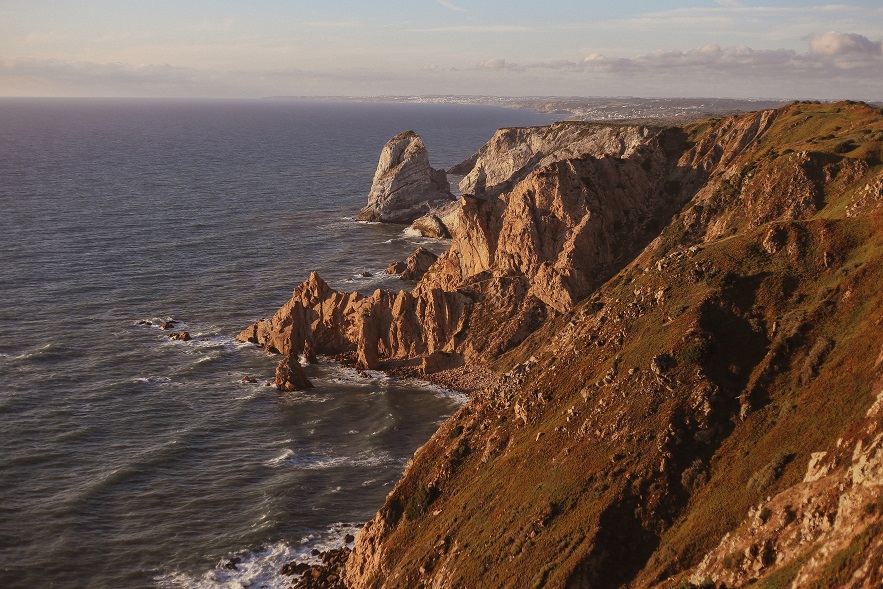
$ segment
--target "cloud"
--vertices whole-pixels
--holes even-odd
[[[873,42],[863,35],[852,33],[841,33],[833,31],[821,34],[813,34],[808,37],[811,55],[832,56],[860,55],[867,56],[878,56],[882,53],[881,42]]]
[[[35,32],[28,34],[24,39],[24,43],[27,45],[41,45],[54,43],[59,40],[59,36],[54,30],[49,32],[41,33]]]
[[[197,23],[193,28],[195,31],[202,32],[228,32],[234,29],[235,20],[229,17],[222,19],[204,19]]]
[[[455,25],[447,26],[426,28],[410,29],[409,32],[432,33],[462,32],[483,34],[490,33],[523,33],[537,30],[527,26],[515,25]]]
[[[437,0],[438,4],[450,10],[458,12],[466,12],[466,9],[456,5],[451,2],[447,0]]]
[[[785,73],[817,72],[825,68],[834,69],[850,69],[858,67],[880,68],[883,64],[883,50],[880,42],[874,42],[857,33],[832,33],[809,35],[809,53],[801,53],[788,49],[771,49],[757,50],[743,45],[726,47],[710,44],[684,51],[659,51],[632,58],[608,58],[598,53],[593,53],[585,57],[582,63],[588,71],[620,72],[649,71],[657,72],[668,71],[739,71],[746,74],[778,71]]]
[[[506,60],[499,58],[493,58],[485,61],[480,64],[481,68],[489,70],[502,70],[507,67]]]

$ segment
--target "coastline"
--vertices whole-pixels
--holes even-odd
[[[881,273],[878,257],[866,255],[880,244],[882,110],[851,101],[832,105],[806,103],[683,127],[657,128],[561,123],[545,128],[499,130],[466,178],[451,245],[409,291],[363,295],[336,291],[313,273],[271,319],[257,322],[238,336],[289,358],[321,352],[362,371],[381,371],[465,392],[470,398],[418,448],[381,508],[355,535],[353,549],[329,555],[334,570],[314,569],[296,587],[349,587],[496,586],[532,574],[534,586],[564,587],[611,586],[704,586],[706,578],[732,587],[787,572],[825,581],[827,558],[883,530],[883,512],[866,502],[883,484],[878,475],[853,478],[854,469],[883,459],[863,438],[877,426],[881,362],[863,342],[880,340],[874,286]],[[800,527],[817,500],[828,521],[843,520],[847,535]],[[806,533],[825,546],[806,567],[807,549],[788,540]],[[820,422],[815,418],[831,403],[842,403],[837,420]],[[867,386],[851,387],[841,368],[846,362]],[[851,340],[831,330],[849,324]],[[754,530],[763,530],[764,548],[757,547]],[[851,509],[838,511],[838,493]],[[808,492],[811,502],[792,502]]]

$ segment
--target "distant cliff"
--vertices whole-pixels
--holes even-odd
[[[667,128],[566,123],[540,128],[499,130],[490,143],[454,171],[465,174],[453,243],[409,292],[362,295],[336,292],[314,274],[272,318],[247,328],[239,337],[284,354],[344,354],[363,367],[435,372],[462,365],[483,366],[493,378],[422,447],[375,517],[360,531],[345,569],[348,587],[759,587],[878,587],[883,575],[883,453],[879,428],[883,380],[883,114],[863,103],[795,103],[779,109]]]

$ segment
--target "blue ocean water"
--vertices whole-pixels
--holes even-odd
[[[277,587],[286,583],[274,573],[285,561],[336,542],[375,513],[412,453],[462,401],[455,395],[415,382],[390,379],[376,372],[370,380],[328,361],[306,369],[317,387],[309,392],[280,394],[270,387],[241,381],[247,375],[262,383],[272,376],[276,359],[232,339],[238,331],[285,303],[293,287],[315,269],[336,288],[369,291],[377,287],[402,288],[401,282],[377,274],[391,261],[405,258],[420,242],[397,226],[357,223],[353,217],[365,201],[381,146],[400,130],[414,129],[425,139],[434,167],[447,167],[469,156],[501,126],[549,123],[547,116],[489,107],[277,101],[0,100],[0,503],[0,587]],[[137,323],[171,319],[194,337],[190,342],[171,341],[161,329]],[[221,566],[232,557],[242,558],[236,571]]]

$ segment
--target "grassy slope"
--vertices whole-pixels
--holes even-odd
[[[750,505],[802,479],[810,453],[831,447],[868,410],[871,374],[883,339],[883,215],[879,212],[848,218],[844,215],[860,187],[882,168],[883,115],[861,104],[832,105],[798,104],[786,106],[764,138],[710,178],[714,219],[727,228],[710,242],[686,220],[697,215],[693,201],[639,258],[566,316],[554,319],[497,363],[505,370],[533,355],[540,361],[516,392],[497,391],[461,409],[422,450],[391,498],[404,515],[386,542],[395,566],[387,586],[418,586],[421,568],[453,587],[535,587],[651,585],[673,577],[696,562],[743,519]],[[807,218],[769,217],[769,210],[744,188],[759,186],[752,178],[769,177],[772,190],[762,198],[774,199],[806,151],[824,189],[819,209]],[[666,352],[675,365],[658,377],[650,368],[654,357]],[[694,142],[716,128],[713,120],[686,128]],[[765,250],[771,234],[781,243]]]

